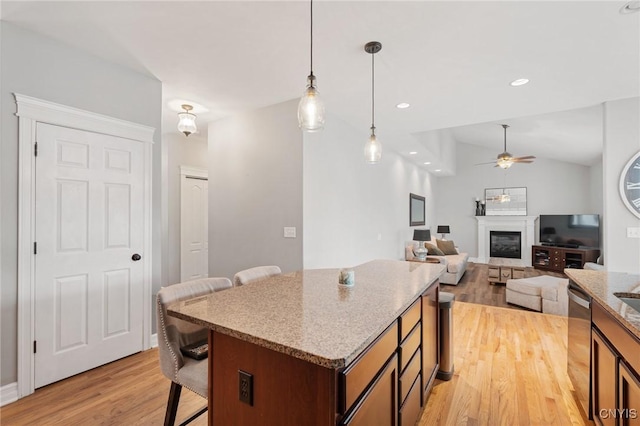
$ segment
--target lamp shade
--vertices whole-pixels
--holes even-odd
[[[430,230],[426,229],[416,229],[415,231],[414,229],[413,240],[416,241],[430,241],[431,237]]]
[[[450,227],[447,225],[438,225],[437,229],[437,233],[448,234],[450,233]]]

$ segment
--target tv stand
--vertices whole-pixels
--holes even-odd
[[[600,250],[591,248],[572,248],[544,245],[534,245],[532,248],[532,263],[534,268],[537,269],[563,273],[564,269],[570,268],[583,269],[585,262],[595,262],[600,254]]]

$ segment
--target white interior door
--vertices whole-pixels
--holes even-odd
[[[37,345],[35,356],[35,388],[39,387],[134,353],[143,349],[143,280],[145,257],[143,252],[144,204],[144,179],[143,144],[127,139],[39,123],[36,129],[38,148],[36,163],[36,194],[35,237],[37,252],[35,259],[35,334]],[[142,257],[137,261],[132,260],[134,253]]]
[[[183,173],[181,177],[181,281],[203,278],[208,276],[208,179],[201,173],[197,176],[188,175]]]

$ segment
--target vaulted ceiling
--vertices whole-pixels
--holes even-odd
[[[376,131],[386,147],[407,155],[409,151],[422,151],[421,134],[450,127],[456,139],[502,152],[503,134],[497,123],[510,123],[509,151],[516,155],[534,155],[591,165],[601,150],[601,131],[594,127],[593,115],[602,114],[599,105],[605,101],[640,96],[640,13],[620,14],[624,1],[468,1],[315,1],[314,6],[314,70],[330,119],[337,116],[362,130],[362,139],[353,143],[365,143],[371,119],[371,58],[362,48],[371,39],[382,42],[382,51],[376,55]],[[197,111],[201,130],[206,122],[301,96],[309,70],[309,2],[235,1],[158,2],[150,1],[66,2],[2,1],[2,19],[162,80],[164,101],[163,132],[175,132],[175,106],[186,100],[204,107]],[[524,76],[532,81],[525,86],[511,87],[508,82]],[[412,107],[402,110],[395,107],[398,102],[409,102]],[[407,157],[420,164],[424,160],[420,155]]]

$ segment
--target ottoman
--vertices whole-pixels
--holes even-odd
[[[558,315],[567,315],[568,307],[568,298],[567,293],[568,279],[544,275],[535,277],[516,279],[508,279],[506,285],[506,299],[507,303],[515,304],[521,306],[540,312]]]

